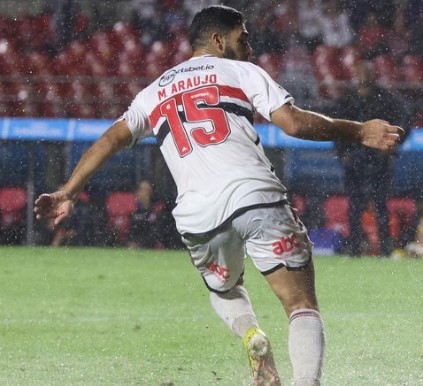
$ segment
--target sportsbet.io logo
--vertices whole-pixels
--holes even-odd
[[[191,66],[179,69],[180,70],[173,70],[173,69],[167,72],[163,75],[162,76],[159,81],[159,87],[163,87],[171,83],[175,78],[178,73],[183,73],[197,71],[212,70],[214,67],[214,65],[206,64],[207,65],[195,66]]]
[[[159,84],[160,87],[163,87],[171,83],[174,79],[177,73],[177,71],[175,70],[171,70],[163,75],[160,79]]]

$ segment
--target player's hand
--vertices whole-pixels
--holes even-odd
[[[362,126],[361,137],[361,143],[366,146],[384,151],[389,151],[394,149],[398,144],[401,138],[405,132],[401,127],[397,126],[391,125],[387,122],[383,120],[378,119],[374,119],[369,121],[364,122]]]
[[[37,219],[46,218],[52,218],[54,221],[54,225],[57,225],[71,214],[73,209],[73,201],[69,199],[68,194],[64,191],[59,191],[49,194],[43,194],[38,197],[35,201],[34,211]]]

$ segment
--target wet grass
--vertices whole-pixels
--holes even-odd
[[[207,291],[191,265],[185,252],[134,251],[121,249],[86,249],[8,248],[0,248],[0,385],[121,385],[180,386],[203,385],[241,386],[250,384],[247,363],[241,344],[214,314],[209,305]],[[423,385],[423,261],[397,261],[368,258],[354,260],[341,257],[317,257],[315,261],[320,302],[326,328],[327,344],[323,384],[327,386],[380,386]],[[246,283],[262,327],[271,338],[279,368],[286,385],[290,384],[291,373],[287,351],[287,321],[278,302],[271,293],[265,282],[248,260]]]

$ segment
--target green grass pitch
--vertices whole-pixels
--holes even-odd
[[[209,305],[207,290],[191,265],[186,252],[85,248],[16,248],[2,247],[0,251],[0,385],[117,385],[184,386],[201,385],[242,386],[250,384],[247,360],[241,343],[216,316]],[[375,258],[351,259],[340,257],[315,257],[318,292],[327,335],[327,345],[323,381],[325,386],[406,386],[423,385],[423,262],[414,260],[379,260]],[[287,351],[287,319],[264,279],[247,259],[246,285],[262,327],[272,340],[275,355],[285,386],[291,385],[291,372]]]

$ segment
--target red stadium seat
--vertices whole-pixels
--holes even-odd
[[[312,67],[313,69],[313,61],[311,56],[309,52],[305,47],[301,46],[294,46],[289,48],[285,53],[282,58],[282,66],[284,72],[309,72]]]
[[[117,75],[123,76],[134,77],[140,77],[146,75],[146,66],[143,60],[144,56],[143,49],[141,45],[138,41],[133,40],[129,40],[125,42],[125,43],[119,55],[118,55],[116,67],[117,67]]]
[[[344,79],[344,73],[340,61],[340,50],[335,47],[323,45],[319,45],[315,50],[313,54],[313,58],[315,67],[315,74],[321,85],[319,91],[322,96],[331,99],[339,97],[342,93],[342,88],[339,81]]]
[[[87,52],[85,56],[84,63],[84,67],[86,71],[86,75],[93,76],[98,76],[103,77],[108,75],[108,70],[103,62],[102,62],[91,52]]]
[[[366,237],[367,244],[363,254],[368,255],[377,255],[380,253],[379,246],[379,238],[377,222],[375,213],[373,209],[369,209],[364,211],[361,217],[361,221],[363,232]]]
[[[83,13],[79,13],[76,17],[74,24],[73,29],[74,34],[78,37],[82,36],[82,38],[87,31],[89,27],[89,23],[90,21],[89,17],[85,14]]]
[[[414,227],[417,220],[417,213],[418,213],[416,201],[412,198],[394,197],[389,199],[387,203],[389,219],[390,223],[390,234],[393,239],[398,239],[402,231],[407,227]]]
[[[41,81],[36,83],[35,87],[35,95],[39,103],[39,112],[40,116],[47,117],[54,117],[65,116],[65,110],[62,101],[63,100],[60,87],[56,83],[49,81]]]
[[[10,108],[10,112],[12,116],[38,116],[38,110],[36,102],[37,97],[32,84],[28,82],[22,81],[17,81],[15,82],[11,82],[9,86],[9,93],[8,97],[10,101],[9,104]]]
[[[65,97],[72,101],[76,102],[81,103],[91,102],[93,95],[92,91],[92,87],[88,80],[79,78],[74,78],[68,83],[66,88]]]
[[[402,61],[400,68],[400,72],[402,75],[402,80],[412,83],[419,83],[423,82],[423,61],[419,56],[415,55],[405,55]]]
[[[108,69],[112,69],[112,61],[114,57],[113,48],[109,40],[107,32],[97,31],[91,37],[88,42],[90,49],[94,54]]]
[[[346,238],[349,234],[349,198],[346,196],[341,196],[335,195],[326,199],[324,203],[325,226],[330,229],[334,230],[340,233]]]
[[[340,50],[335,47],[324,45],[319,45],[315,50],[313,54],[313,59],[315,64],[316,70],[316,75],[320,81],[327,79],[341,80],[343,77],[343,72],[342,68],[340,64]]]
[[[22,73],[22,61],[21,57],[13,45],[12,40],[4,38],[0,38],[0,74],[5,75],[18,75]]]
[[[7,82],[2,82],[4,81],[0,82],[0,116],[5,117],[10,116],[12,108],[10,100],[9,91],[9,83]]]
[[[391,85],[397,80],[396,67],[393,58],[389,55],[380,55],[375,57],[372,61],[374,68],[376,79],[379,83],[386,85]]]
[[[119,21],[113,25],[112,29],[109,35],[109,41],[114,47],[115,51],[123,51],[125,44],[129,41],[139,41],[139,37],[130,24]]]
[[[25,71],[28,75],[41,75],[43,76],[52,74],[51,65],[51,61],[48,56],[44,53],[39,52],[35,51],[31,51],[24,59]]]
[[[190,44],[186,36],[184,35],[180,35],[173,40],[172,45],[173,47],[172,52],[174,52],[172,59],[172,66],[174,66],[190,58],[192,54],[192,49]]]
[[[305,197],[297,194],[292,197],[292,207],[296,208],[300,217],[301,216],[305,213],[307,206],[307,201]]]
[[[161,41],[155,41],[152,45],[149,52],[147,54],[145,59],[146,63],[145,67],[146,69],[146,76],[152,79],[155,79],[159,76],[168,68],[170,64],[169,49],[169,44],[165,42]]]
[[[136,199],[134,194],[129,192],[113,192],[106,198],[106,209],[109,217],[108,224],[116,234],[118,241],[122,244],[126,242],[129,233],[130,225],[130,217],[136,210]]]
[[[37,50],[41,50],[48,44],[53,44],[55,36],[53,24],[53,20],[51,15],[45,13],[35,16],[32,20],[31,33],[30,40],[29,44],[31,49]]]
[[[91,84],[88,80],[81,78],[73,78],[66,86],[64,90],[63,98],[67,98],[66,108],[69,115],[73,117],[86,118],[91,118],[95,116],[92,88]]]
[[[88,119],[97,117],[96,116],[96,112],[95,107],[85,103],[81,104],[73,103],[67,108],[67,115],[71,117]]]
[[[16,187],[9,187],[5,188],[0,188],[0,222],[1,228],[6,228],[11,227],[18,223],[20,223],[24,220],[25,216],[26,200],[26,193],[24,189]]]
[[[343,79],[347,80],[351,80],[355,79],[357,75],[356,72],[356,67],[358,63],[362,60],[361,56],[358,50],[353,46],[347,46],[342,49],[340,58],[342,66],[343,74]]]
[[[267,53],[262,53],[257,59],[257,64],[265,70],[273,79],[278,80],[280,76],[281,72],[282,64],[282,59],[281,55],[277,54]]]

